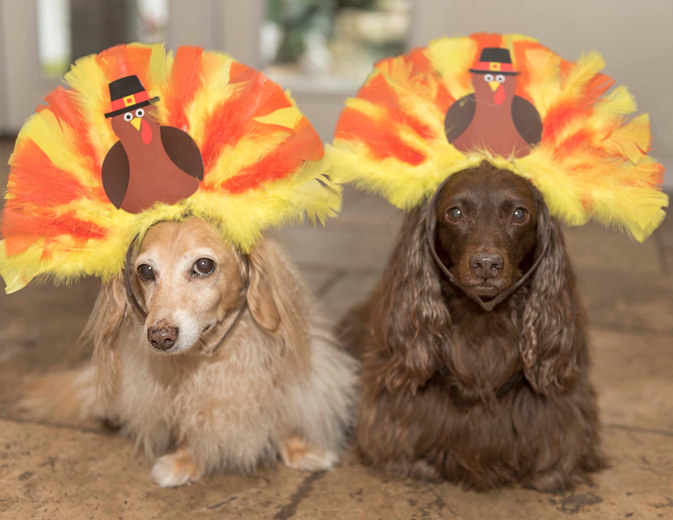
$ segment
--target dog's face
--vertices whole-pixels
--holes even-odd
[[[536,243],[540,198],[532,184],[511,172],[483,166],[457,173],[441,188],[435,208],[437,224],[436,239],[436,249],[441,259],[460,284],[482,298],[492,298],[515,283],[531,265]]]
[[[133,283],[148,314],[145,323],[149,345],[158,352],[174,354],[185,351],[198,343],[205,333],[212,329],[228,315],[242,305],[245,273],[242,261],[232,247],[222,240],[214,226],[200,219],[193,218],[183,222],[162,222],[151,228],[143,239],[134,263],[135,269]]]

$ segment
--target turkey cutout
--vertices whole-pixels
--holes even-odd
[[[474,92],[456,101],[448,110],[445,120],[445,129],[448,141],[461,151],[466,153],[475,149],[482,149],[503,157],[522,157],[530,153],[532,147],[541,140],[542,130],[542,123],[539,113],[531,103],[523,98],[514,94],[517,87],[517,72],[513,66],[508,49],[491,47],[482,50],[479,60],[471,70]]]
[[[112,129],[120,140],[110,148],[104,160],[102,168],[102,182],[106,195],[115,207],[136,214],[148,209],[156,203],[173,204],[190,196],[196,191],[204,173],[203,161],[198,146],[188,134],[178,128],[159,125],[152,104],[158,101],[158,97],[150,98],[137,76],[130,75],[109,83],[112,110],[104,116],[111,119]]]

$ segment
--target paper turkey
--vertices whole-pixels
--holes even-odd
[[[150,97],[137,76],[130,75],[109,83],[112,110],[104,116],[110,118],[113,130],[120,140],[108,151],[102,166],[102,182],[106,195],[116,207],[131,213],[139,213],[158,202],[172,204],[188,197],[196,191],[203,176],[204,168],[200,152],[196,144],[188,134],[177,128],[159,125],[152,104],[158,101],[158,97]]]
[[[488,150],[495,155],[521,157],[529,153],[532,147],[540,141],[542,132],[542,122],[537,110],[530,102],[519,96],[514,95],[517,85],[517,73],[513,66],[508,48],[483,48],[479,61],[471,69],[474,92],[460,99],[451,106],[446,116],[445,127],[448,140],[459,150],[466,152],[476,148]]]

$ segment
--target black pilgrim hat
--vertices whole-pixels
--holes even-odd
[[[131,75],[119,79],[109,83],[109,88],[111,100],[111,111],[104,115],[108,118],[157,102],[159,97],[150,98],[144,87],[136,75]]]
[[[509,50],[505,48],[487,47],[489,48],[483,48],[479,59],[473,68],[469,68],[470,72],[479,73],[497,73],[507,75],[514,75],[518,74],[512,63]]]

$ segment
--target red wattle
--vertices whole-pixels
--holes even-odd
[[[152,139],[152,131],[150,125],[143,120],[142,122],[141,120],[141,137],[144,144],[149,144]]]
[[[503,103],[506,97],[505,89],[504,89],[503,85],[499,85],[494,95],[494,103],[499,105]]]

